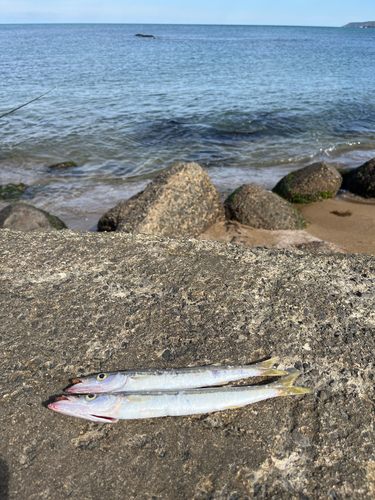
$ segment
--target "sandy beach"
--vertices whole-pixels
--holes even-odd
[[[332,200],[326,200],[299,207],[303,216],[309,223],[305,231],[315,237],[335,244],[348,252],[363,253],[375,255],[375,204],[369,200],[367,201],[357,197],[350,201],[344,201],[344,198]]]
[[[373,201],[357,197],[344,195],[332,200],[325,200],[305,205],[294,205],[301,213],[308,223],[306,230],[281,230],[271,231],[249,227],[234,221],[219,222],[200,235],[198,239],[206,239],[237,244],[252,247],[269,246],[279,248],[292,248],[296,245],[321,240],[331,243],[338,247],[345,253],[362,253],[375,255],[375,205]]]

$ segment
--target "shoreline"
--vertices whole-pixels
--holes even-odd
[[[251,248],[258,247],[265,247],[289,249],[297,249],[327,253],[359,253],[375,255],[375,206],[375,198],[364,198],[345,190],[339,190],[334,199],[322,199],[308,203],[292,203],[292,205],[307,223],[307,227],[299,226],[266,226],[259,225],[249,226],[254,222],[250,219],[236,219],[228,213],[220,222],[216,222],[203,232],[196,232],[194,237],[201,240],[208,240],[234,244]],[[96,198],[93,191],[92,195],[85,207],[88,211],[76,209],[66,212],[59,212],[57,203],[56,210],[49,208],[51,215],[57,216],[68,229],[84,232],[97,232],[100,219],[112,209],[113,205],[109,208],[102,204],[103,200]],[[222,205],[230,193],[225,193],[212,184],[211,176],[207,175],[207,170],[196,164],[201,171],[205,170],[207,178],[218,198],[218,204]],[[23,202],[43,211],[38,205],[37,200],[35,205],[31,205],[32,198],[21,196],[14,200],[0,200],[0,210],[15,201]],[[129,199],[126,193],[119,189],[116,204]],[[113,231],[117,228],[101,227],[100,231]],[[178,232],[174,232],[174,237],[183,236]],[[281,197],[285,195],[276,191]],[[142,187],[137,195],[143,192]],[[278,205],[274,210],[278,213]],[[265,192],[261,185],[256,184]],[[338,168],[335,164],[333,171]]]
[[[308,222],[307,227],[303,230],[288,230],[272,231],[264,229],[257,229],[232,221],[226,221],[230,223],[217,223],[197,238],[236,244],[248,247],[255,247],[268,246],[278,248],[295,248],[294,245],[317,241],[324,241],[338,246],[344,252],[375,255],[375,200],[362,198],[347,192],[339,192],[335,199],[324,200],[311,203],[306,205],[297,203],[293,205]],[[99,212],[80,213],[75,216],[61,218],[71,230],[83,232],[96,232],[98,222],[103,213]],[[14,201],[2,200],[0,204],[0,210]],[[333,214],[334,211],[341,213],[350,212],[351,215],[343,216]]]
[[[323,241],[338,246],[343,253],[355,253],[375,255],[375,203],[360,203],[357,196],[355,202],[347,201],[340,196],[335,199],[324,200],[305,205],[294,204],[295,209],[299,210],[308,223],[307,227],[303,230],[288,230],[272,231],[246,226],[234,221],[227,221],[227,223],[217,223],[197,238],[228,243],[232,243],[250,247],[269,246],[279,248],[295,248],[295,245],[317,241]],[[338,215],[331,213],[335,211],[341,214],[350,213],[350,215]]]

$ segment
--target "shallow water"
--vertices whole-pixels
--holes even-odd
[[[179,161],[197,161],[207,169],[216,187],[224,194],[246,182],[255,182],[270,188],[287,172],[317,160],[356,166],[375,156],[375,66],[375,30],[318,28],[239,26],[123,25],[1,25],[0,30],[0,115],[55,86],[59,86],[45,97],[1,120],[0,183],[23,182],[30,185],[25,200],[60,216],[71,228],[89,229],[108,208],[136,193],[163,169]],[[74,160],[79,168],[58,172],[47,171],[47,166],[65,160]],[[156,39],[135,38],[136,33],[154,34]]]

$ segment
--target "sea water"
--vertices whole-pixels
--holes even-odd
[[[223,196],[242,184],[252,182],[271,188],[289,171],[320,160],[345,166],[357,166],[375,156],[375,30],[332,28],[250,26],[57,24],[53,25],[0,25],[0,115],[56,86],[48,95],[0,120],[0,184],[23,182],[30,186],[24,200],[63,218],[70,228],[90,229],[107,209],[141,190],[162,170],[180,161],[196,161],[207,170],[214,184]],[[48,165],[72,159],[79,167],[60,171],[48,170]],[[136,37],[137,33],[154,35],[155,39]]]

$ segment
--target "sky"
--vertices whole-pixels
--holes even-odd
[[[375,21],[375,0],[207,0],[139,0],[131,2],[124,0],[0,0],[0,24],[9,23],[116,23],[201,24],[282,25],[315,26],[341,26],[349,22],[368,21]]]

